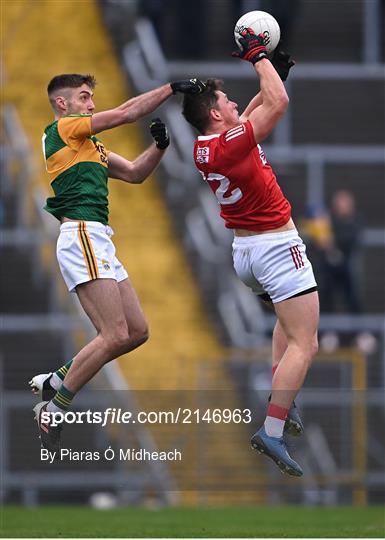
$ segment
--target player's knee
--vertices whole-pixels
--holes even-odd
[[[318,341],[317,337],[315,337],[308,343],[307,348],[307,352],[306,356],[308,360],[308,363],[309,367],[312,362],[318,351]]]
[[[140,339],[141,343],[142,344],[143,344],[148,341],[149,337],[149,329],[147,324],[141,331]]]
[[[131,334],[131,339],[133,343],[134,341],[135,347],[137,347],[142,345],[149,340],[149,330],[148,325],[144,320],[143,323],[134,329]]]
[[[145,343],[149,338],[149,332],[147,323],[144,322],[129,329],[127,337],[121,345],[121,350],[120,354],[124,354],[129,352],[137,348]]]
[[[303,336],[299,339],[293,339],[289,338],[288,341],[289,346],[295,347],[298,352],[298,358],[302,358],[303,362],[308,364],[309,367],[314,357],[318,351],[318,341],[317,336],[311,339],[305,337],[307,336]]]
[[[317,354],[319,349],[318,338],[319,337],[315,336],[312,341],[311,344],[311,358],[313,359],[316,355]]]
[[[127,326],[124,322],[120,324],[115,326],[112,332],[110,332],[106,339],[107,345],[109,349],[112,353],[118,354],[122,354],[126,347],[128,342],[130,341],[130,338]]]

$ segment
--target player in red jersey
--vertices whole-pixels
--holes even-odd
[[[183,115],[201,134],[195,143],[194,157],[197,168],[217,198],[226,227],[234,229],[233,253],[234,268],[241,280],[263,299],[272,302],[278,319],[273,334],[273,369],[272,394],[264,424],[251,439],[254,448],[272,458],[283,472],[296,476],[304,474],[301,467],[289,456],[282,433],[302,434],[303,426],[293,400],[303,383],[312,359],[317,350],[317,330],[319,318],[319,306],[317,288],[311,265],[306,256],[305,248],[291,217],[291,206],[281,191],[273,171],[259,143],[269,135],[287,109],[289,100],[283,82],[293,64],[288,55],[277,48],[271,63],[267,56],[262,35],[257,36],[248,28],[241,39],[242,49],[232,55],[252,63],[260,81],[260,91],[250,102],[243,113],[239,116],[237,104],[229,99],[222,89],[221,81],[208,79],[204,93],[194,96],[184,96]]]

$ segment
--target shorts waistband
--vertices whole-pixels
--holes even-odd
[[[77,230],[81,227],[85,230],[92,231],[101,231],[105,233],[109,236],[113,236],[113,231],[111,227],[100,222],[92,221],[66,221],[60,225],[60,231]]]
[[[291,230],[270,233],[253,235],[247,236],[235,236],[232,245],[235,246],[241,246],[254,245],[269,241],[286,239],[298,237],[298,229],[289,229]]]

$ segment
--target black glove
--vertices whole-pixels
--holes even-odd
[[[245,28],[241,33],[241,37],[239,41],[241,45],[241,50],[233,52],[232,55],[233,57],[237,57],[250,62],[254,65],[257,62],[264,58],[267,58],[267,54],[266,47],[264,43],[264,37],[262,34],[256,35],[251,28]]]
[[[197,94],[201,93],[206,89],[206,85],[198,79],[193,78],[191,79],[182,80],[170,83],[173,93],[180,92],[184,94]]]
[[[272,64],[280,77],[282,81],[286,81],[289,74],[290,69],[295,65],[294,61],[290,59],[290,54],[284,52],[281,48],[281,42],[279,42],[278,45],[274,51],[271,61]]]
[[[167,129],[166,125],[162,122],[160,118],[156,118],[151,121],[150,130],[151,134],[155,141],[157,148],[163,150],[169,146],[170,140]]]

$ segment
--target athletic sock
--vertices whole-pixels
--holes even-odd
[[[68,410],[75,395],[76,394],[69,390],[62,384],[61,388],[55,395],[52,400],[48,403],[47,407],[47,411],[52,412],[66,411]]]
[[[55,372],[53,374],[54,384],[52,385],[55,389],[59,389],[69,369],[72,364],[73,360],[71,358],[71,360],[61,367]]]
[[[268,407],[267,414],[264,424],[265,431],[268,436],[273,437],[279,438],[283,436],[283,432],[286,418],[288,413],[288,409],[274,404],[270,403]]]

